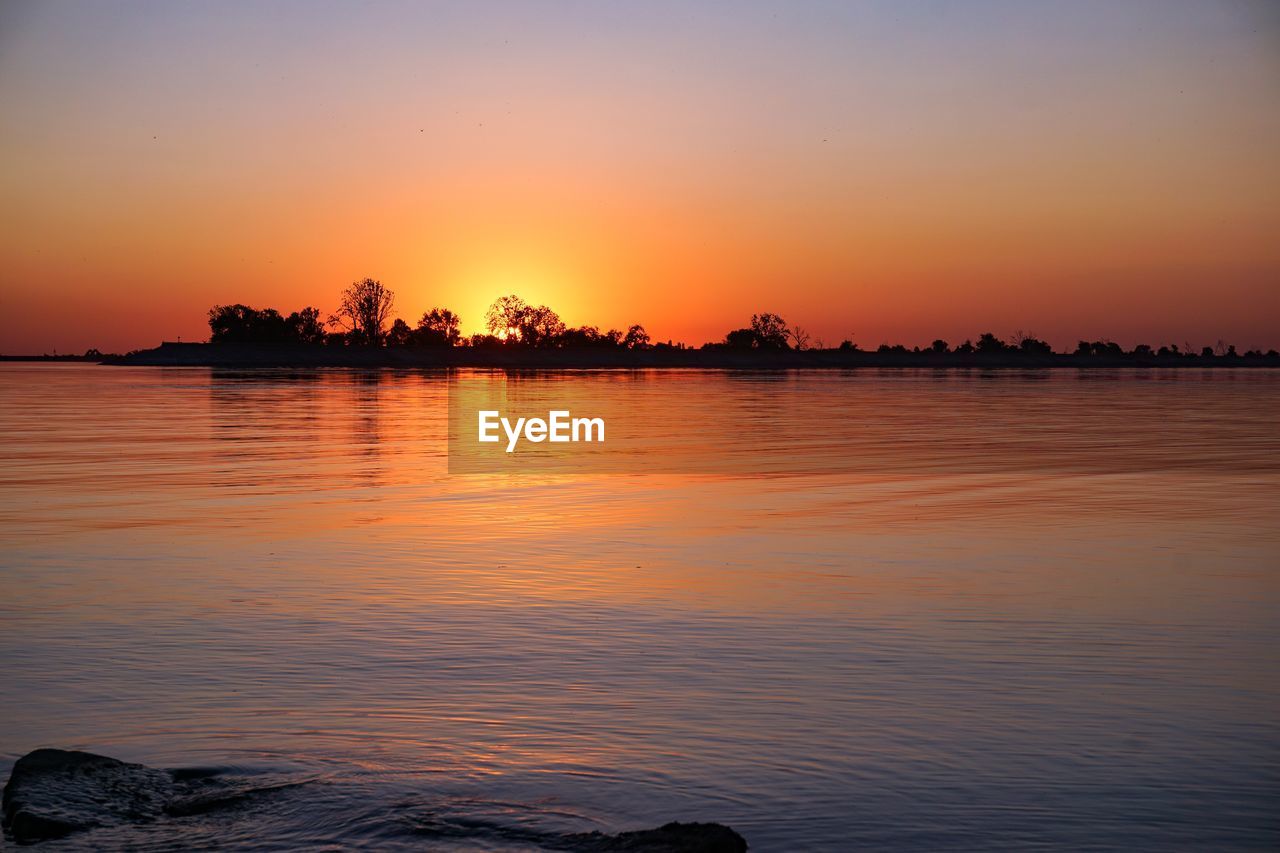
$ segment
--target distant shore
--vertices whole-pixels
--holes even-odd
[[[842,349],[774,350],[709,348],[699,349],[660,347],[642,350],[593,348],[357,347],[184,343],[166,342],[155,348],[100,359],[101,363],[134,366],[221,367],[234,368],[317,367],[446,369],[451,368],[535,369],[631,369],[664,368],[767,370],[839,368],[1238,368],[1280,367],[1280,357],[1272,355],[1130,355],[1005,352],[938,352],[930,350],[867,351]]]
[[[56,355],[43,354],[39,355],[0,355],[0,362],[78,362],[101,363],[108,357],[101,355],[96,356],[82,355]]]

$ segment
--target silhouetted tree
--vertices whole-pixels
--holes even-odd
[[[528,307],[523,315],[519,329],[521,342],[526,345],[536,347],[546,347],[555,346],[565,331],[565,325],[556,312],[546,306]]]
[[[498,298],[489,308],[486,313],[486,326],[492,335],[503,340],[519,337],[521,324],[524,316],[529,307],[519,296],[509,295]]]
[[[736,349],[749,349],[758,346],[758,339],[754,331],[749,328],[743,328],[730,331],[726,335],[723,346]]]
[[[386,344],[391,347],[401,347],[408,346],[412,341],[412,337],[413,331],[404,320],[400,318],[396,318],[387,332],[385,336]]]
[[[259,310],[243,304],[215,305],[209,310],[208,318],[211,334],[210,340],[214,343],[287,343],[292,336],[284,318],[274,309]]]
[[[456,346],[460,340],[460,317],[448,309],[434,308],[424,313],[413,333],[413,343],[423,346]]]
[[[318,345],[325,343],[329,336],[319,318],[319,310],[311,306],[282,317],[278,311],[269,308],[260,310],[241,304],[228,305],[215,305],[210,309],[208,317],[212,343],[291,344]]]
[[[650,337],[642,325],[636,324],[630,326],[622,340],[622,345],[629,349],[648,349],[650,346]]]
[[[556,312],[546,306],[530,306],[517,296],[502,296],[491,305],[486,314],[486,324],[491,333],[503,340],[533,347],[547,347],[557,345],[565,330],[565,325]]]
[[[1124,356],[1124,351],[1120,345],[1112,341],[1093,341],[1090,346],[1092,355],[1107,356],[1113,358],[1119,358]]]
[[[310,345],[319,345],[325,343],[327,333],[323,323],[320,319],[320,310],[309,306],[299,311],[290,313],[284,322],[292,330],[292,334],[298,343]]]
[[[339,326],[349,333],[353,342],[371,346],[380,345],[384,336],[384,328],[394,303],[394,293],[374,279],[366,278],[355,282],[342,293],[337,312],[328,319],[330,323]]]
[[[1033,354],[1048,354],[1052,352],[1050,345],[1046,342],[1035,337],[1033,333],[1020,331],[1014,334],[1014,344],[1018,350],[1024,353]]]
[[[932,343],[930,348],[933,353],[946,353],[949,351],[949,347],[946,341],[941,339],[935,339]]]
[[[771,349],[790,349],[789,340],[793,338],[793,332],[779,315],[769,313],[753,314],[750,327],[730,331],[726,335],[724,341],[716,346],[738,349],[754,348]],[[803,342],[807,344],[809,335],[800,329]]]
[[[561,336],[559,343],[563,346],[578,348],[585,347],[596,347],[601,345],[602,336],[598,328],[593,326],[583,326],[581,327],[570,327],[565,329]]]
[[[476,348],[497,348],[503,346],[505,342],[495,335],[490,334],[476,333],[471,336],[467,341],[467,345]]]
[[[765,313],[752,315],[751,329],[756,339],[756,346],[761,348],[780,349],[787,349],[790,332],[784,320],[778,314]]]
[[[1002,352],[1009,348],[1006,344],[989,331],[981,335],[976,346],[976,350],[981,353]]]
[[[602,333],[596,326],[583,326],[574,328],[567,328],[561,333],[558,343],[562,346],[584,348],[619,348],[622,344],[622,333],[615,328]]]

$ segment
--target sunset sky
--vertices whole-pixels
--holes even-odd
[[[332,311],[339,291],[357,277],[375,276],[397,292],[396,314],[412,321],[433,305],[459,311],[466,332],[480,330],[485,306],[507,292],[556,308],[569,324],[645,325],[656,340],[711,341],[759,311],[775,311],[833,345],[848,336],[864,347],[1031,331],[1064,348],[1080,337],[1202,345],[1224,338],[1242,348],[1280,347],[1280,10],[1276,2],[1120,2],[346,3],[4,2],[0,21],[0,353],[129,349],[207,337],[206,310],[216,302]]]

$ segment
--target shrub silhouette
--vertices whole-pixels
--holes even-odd
[[[642,325],[636,324],[630,326],[622,340],[621,345],[629,349],[648,349],[651,345],[649,335]]]
[[[413,331],[404,320],[400,318],[396,318],[387,332],[385,338],[386,346],[395,347],[401,347],[408,346],[411,342]]]
[[[412,342],[419,346],[456,346],[461,340],[459,316],[448,309],[434,308],[422,315],[412,335]]]
[[[320,319],[319,309],[312,307],[307,307],[299,311],[291,313],[285,320],[286,324],[293,332],[295,338],[298,343],[312,345],[325,343],[327,334],[325,329],[325,325]]]
[[[271,308],[259,310],[243,304],[215,305],[207,312],[211,343],[279,344],[323,344],[325,337],[324,327],[319,323],[319,309],[308,307],[283,318],[277,310]]]
[[[768,349],[789,349],[788,339],[790,330],[781,316],[769,313],[752,315],[751,330],[755,337],[757,347]]]
[[[985,353],[1002,352],[1009,348],[1006,344],[989,331],[980,335],[976,348],[978,352]]]

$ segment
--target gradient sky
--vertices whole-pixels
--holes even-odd
[[[452,307],[475,332],[490,301],[507,292],[556,308],[569,323],[645,324],[655,338],[700,343],[746,323],[753,311],[775,311],[833,344],[848,336],[865,346],[1028,330],[1064,347],[1081,337],[1201,345],[1225,338],[1243,348],[1280,346],[1280,4],[1272,2],[1114,2],[356,3],[4,2],[0,22],[0,352],[120,350],[206,337],[205,312],[214,302],[333,310],[339,290],[357,277],[376,276],[397,292],[397,314],[412,320],[434,305]]]

